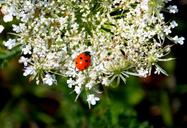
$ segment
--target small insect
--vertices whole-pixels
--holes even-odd
[[[86,52],[81,53],[75,58],[75,62],[76,68],[80,71],[82,71],[88,68],[91,64],[91,57],[90,52],[86,51]]]
[[[121,52],[125,59],[129,58],[128,57],[122,49],[120,49]]]

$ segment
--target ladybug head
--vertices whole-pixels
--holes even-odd
[[[91,55],[89,51],[85,51],[84,54],[88,56],[92,56]]]

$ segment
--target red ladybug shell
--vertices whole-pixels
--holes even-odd
[[[76,67],[79,71],[82,71],[88,68],[91,64],[91,56],[89,52],[82,52],[84,53],[80,53],[75,59],[75,63]]]

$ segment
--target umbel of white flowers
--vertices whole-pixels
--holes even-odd
[[[20,22],[17,24],[13,24],[12,27],[14,38],[4,41],[4,45],[10,50],[16,47],[20,47],[22,55],[20,58],[19,62],[24,64],[24,76],[29,76],[31,80],[35,78],[37,85],[42,83],[50,86],[55,84],[58,82],[55,77],[59,75],[67,78],[67,83],[69,88],[72,88],[77,95],[76,100],[82,91],[86,98],[85,98],[89,105],[89,107],[96,104],[96,102],[100,100],[100,94],[98,88],[100,85],[105,86],[109,86],[114,83],[118,85],[123,82],[125,83],[127,77],[132,76],[145,77],[151,74],[152,66],[156,67],[154,73],[158,74],[162,73],[166,75],[168,74],[156,63],[160,61],[168,61],[173,58],[166,58],[170,50],[172,43],[183,45],[184,41],[184,37],[175,36],[171,36],[172,30],[179,25],[174,21],[169,22],[165,20],[161,10],[170,13],[178,13],[177,5],[164,6],[171,0],[96,0],[88,0],[84,1],[76,0],[52,0],[48,1],[30,0],[5,0],[0,6],[3,17],[5,23],[16,19]],[[4,28],[1,24],[0,27],[0,32],[2,32]],[[91,62],[87,60],[87,63],[83,61],[87,57]],[[170,44],[164,42],[170,40]],[[76,59],[78,55],[80,58]]]

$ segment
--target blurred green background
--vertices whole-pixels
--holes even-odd
[[[187,95],[187,64],[186,60],[187,50],[187,40],[182,47],[178,45],[173,46],[171,56],[176,58],[176,60],[159,64],[168,72],[169,76],[159,75],[151,75],[150,77],[142,79],[134,77],[129,78],[126,85],[121,85],[117,87],[113,87],[105,88],[100,102],[89,110],[87,103],[83,101],[82,96],[75,103],[74,100],[76,96],[75,94],[70,94],[72,90],[67,87],[65,80],[58,76],[58,85],[53,86],[37,85],[34,82],[23,76],[23,67],[18,61],[20,54],[16,48],[12,51],[5,50],[2,41],[10,37],[7,33],[11,31],[11,23],[2,23],[2,14],[0,14],[0,22],[5,26],[5,30],[0,36],[0,116],[0,128],[187,128],[187,101],[186,103]],[[176,20],[179,24],[178,28],[174,30],[174,34],[177,34],[183,36],[187,39],[187,21],[186,17],[187,7],[187,1],[177,1],[172,2],[177,4],[180,11],[175,16],[167,14],[166,19]]]

